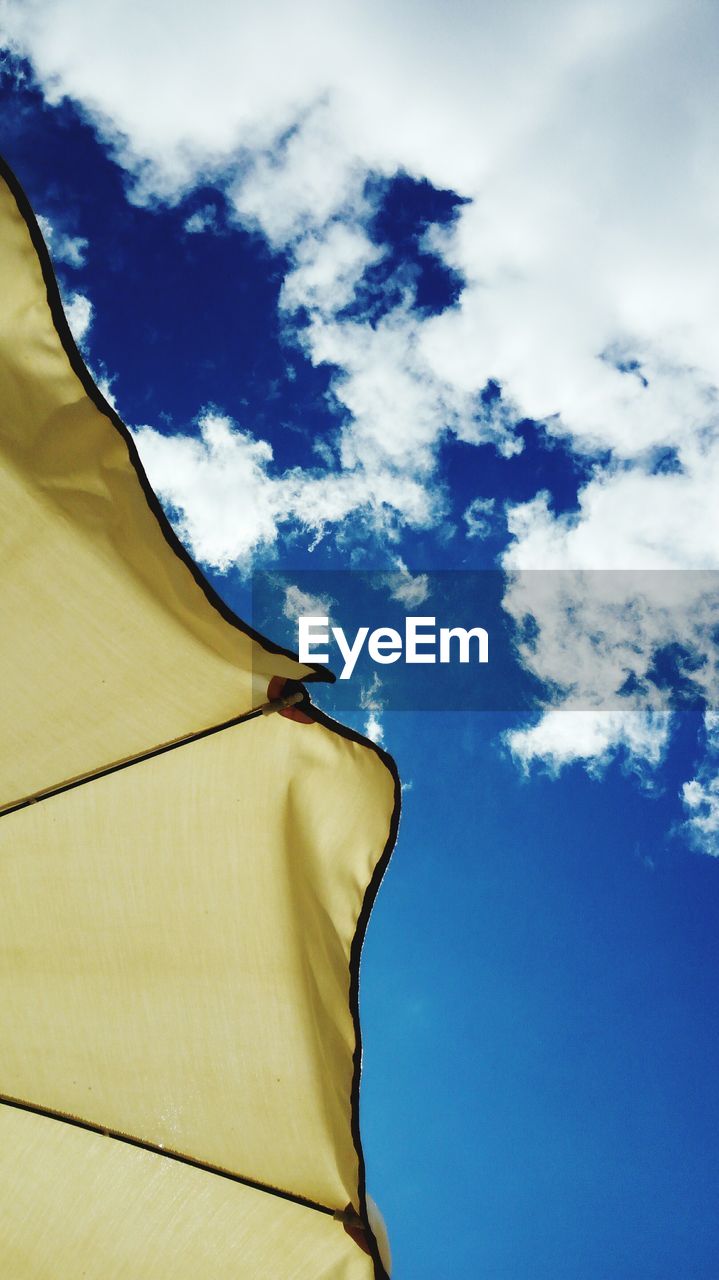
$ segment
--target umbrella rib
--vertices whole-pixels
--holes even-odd
[[[180,747],[187,745],[283,708],[300,699],[290,695],[264,704],[221,723],[178,738],[102,767],[66,780],[49,788],[38,791],[0,807],[0,819],[24,808],[127,768],[154,758]],[[306,696],[303,691],[303,701]]]
[[[94,1122],[20,1099],[0,1094],[0,1105],[34,1114],[121,1142],[130,1146],[200,1170],[264,1193],[289,1201],[329,1216],[335,1216],[336,1210],[312,1199],[271,1185],[155,1143],[111,1129]]]

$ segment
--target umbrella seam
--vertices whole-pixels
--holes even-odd
[[[33,793],[9,804],[0,809],[0,819],[24,808],[135,765],[157,757],[170,751],[192,743],[260,717],[263,713],[262,707],[258,707],[228,720],[148,749],[135,755],[113,762],[98,769],[61,782],[45,790]]]
[[[190,1166],[251,1188],[298,1204],[333,1217],[337,1210],[309,1198],[240,1174],[189,1155],[80,1117],[17,1098],[0,1094],[0,1105],[27,1112],[112,1139],[141,1150]]]

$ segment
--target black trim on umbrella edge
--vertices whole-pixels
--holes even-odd
[[[189,571],[211,606],[233,627],[262,646],[269,653],[286,657],[302,666],[309,666],[312,672],[303,678],[305,682],[317,681],[333,683],[336,676],[327,668],[317,663],[300,663],[298,655],[272,641],[242,620],[219,595],[203,574],[173,529],[147,477],[131,432],[97,387],[72,336],[64,310],[51,258],[29,200],[19,180],[4,157],[0,154],[0,175],[9,188],[26,225],[39,261],[47,292],[47,300],[55,328],[68,361],[88,397],[119,433],[127,448],[130,462],[134,469],[147,502],[168,545]]]
[[[350,1007],[355,1033],[354,1070],[351,1097],[351,1128],[359,1166],[358,1190],[359,1194],[359,1212],[364,1225],[374,1265],[376,1280],[390,1280],[381,1260],[377,1243],[369,1221],[366,1198],[366,1170],[360,1130],[360,1090],[362,1046],[359,1000],[359,987],[361,954],[372,909],[397,840],[401,809],[401,784],[396,763],[393,757],[379,745],[360,733],[336,721],[314,705],[303,708],[319,723],[331,731],[366,748],[373,750],[388,770],[394,782],[394,800],[387,839],[365,893],[350,951]]]

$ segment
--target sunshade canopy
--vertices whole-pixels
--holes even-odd
[[[0,1046],[0,1273],[22,1280],[235,1278],[239,1280],[361,1280],[386,1274],[367,1216],[358,1116],[359,1071],[358,966],[366,919],[397,830],[398,785],[393,763],[381,750],[318,713],[305,725],[275,715],[243,719],[266,700],[269,681],[324,678],[246,627],[220,603],[179,546],[147,484],[130,437],[91,381],[69,335],[41,235],[11,173],[0,184],[0,406],[2,753],[0,764]],[[350,1205],[360,1218],[354,1237],[337,1217]]]

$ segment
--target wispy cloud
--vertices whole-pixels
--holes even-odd
[[[494,498],[478,498],[473,499],[464,512],[463,517],[466,527],[466,535],[468,539],[481,539],[486,537],[491,533],[496,503]]]
[[[85,349],[93,317],[93,304],[87,296],[79,292],[74,292],[64,298],[64,310],[72,334],[76,342],[81,349]]]
[[[39,214],[37,220],[48,248],[55,262],[78,269],[84,266],[86,262],[88,243],[87,239],[79,236],[71,236],[59,231],[48,218]]]
[[[395,570],[385,573],[373,574],[371,581],[372,585],[378,589],[384,589],[391,598],[400,603],[408,610],[413,610],[426,601],[430,592],[430,586],[429,575],[425,573],[412,574],[401,556],[395,556]]]
[[[381,717],[384,709],[384,703],[381,695],[382,683],[376,672],[370,683],[362,687],[360,691],[360,707],[368,713],[364,728],[365,735],[377,744],[381,743],[384,738],[384,730]]]
[[[321,596],[307,592],[295,584],[289,584],[285,587],[284,594],[283,613],[286,618],[295,623],[300,616],[311,617],[327,617],[331,622],[332,610],[336,603],[330,596]]]
[[[184,231],[189,234],[200,234],[208,231],[213,232],[217,230],[217,212],[214,205],[209,204],[198,209],[185,219],[183,226]]]
[[[719,858],[719,712],[710,709],[705,715],[706,749],[705,756],[697,775],[683,786],[682,797],[686,815],[685,830],[697,851]]]

